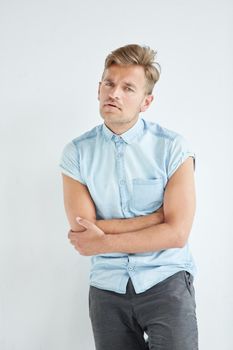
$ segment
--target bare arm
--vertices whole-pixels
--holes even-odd
[[[163,209],[161,208],[154,213],[148,215],[125,219],[118,219],[96,220],[96,212],[95,205],[88,190],[87,186],[72,178],[66,175],[62,174],[63,181],[64,203],[66,214],[72,231],[77,232],[82,231],[86,231],[84,227],[78,224],[75,218],[79,216],[90,221],[94,223],[103,231],[107,234],[117,234],[126,232],[137,231],[163,222]]]
[[[109,234],[116,234],[128,232],[132,232],[140,230],[144,228],[147,228],[151,226],[159,224],[163,222],[163,209],[162,207],[155,212],[147,215],[124,219],[112,219],[100,220],[96,220],[96,226],[98,227],[106,233]]]
[[[63,184],[63,189],[64,205],[67,217],[72,231],[82,231],[86,230],[82,226],[78,224],[75,218],[78,216],[82,217],[94,223],[95,223],[96,219],[96,215],[95,206],[88,190],[87,186],[78,181],[77,181],[70,177],[66,175],[62,174]]]
[[[110,235],[106,237],[106,247],[105,252],[122,252],[131,253],[157,251],[170,248],[180,248],[184,246],[188,238],[192,226],[195,210],[195,192],[193,160],[190,156],[176,171],[169,180],[165,189],[163,211],[164,209],[164,222],[160,224],[149,227],[136,232],[127,232],[122,235]]]

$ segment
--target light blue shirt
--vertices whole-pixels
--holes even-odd
[[[169,179],[176,170],[189,156],[193,157],[195,167],[195,155],[192,151],[186,139],[181,135],[158,124],[139,117],[136,123],[128,130],[120,135],[116,135],[103,123],[82,134],[66,144],[63,150],[59,165],[62,172],[87,186],[96,207],[96,219],[128,218],[150,214],[155,211],[163,204],[164,190]],[[140,253],[108,253],[91,256],[90,284],[98,288],[113,291],[124,294],[130,276],[137,294],[145,291],[178,271],[185,270],[194,275],[196,274],[196,267],[187,243],[183,248],[174,248],[165,250]]]

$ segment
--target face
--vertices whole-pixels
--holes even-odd
[[[153,95],[147,95],[145,90],[146,86],[146,80],[143,67],[138,65],[117,65],[113,64],[105,72],[102,80],[99,84],[98,96],[100,113],[105,122],[106,125],[111,128],[130,128],[137,120],[139,116],[139,113],[145,111],[149,106],[153,99]]]

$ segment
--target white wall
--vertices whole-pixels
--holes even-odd
[[[191,246],[199,271],[195,281],[200,339],[200,349],[223,350],[233,349],[232,325],[233,288],[232,277],[232,135],[232,103],[230,99],[233,85],[232,2],[225,0],[151,0],[85,1],[59,0],[23,1],[1,0],[0,5],[0,122],[1,206],[0,281],[0,349],[5,350],[58,350],[95,349],[88,314],[88,289],[90,258],[80,256],[67,240],[68,224],[64,213],[61,177],[58,164],[61,151],[66,142],[103,121],[98,114],[97,86],[103,67],[105,57],[111,50],[129,43],[147,44],[158,51],[158,58],[162,68],[161,79],[155,89],[155,101],[144,117],[176,131],[187,137],[196,153],[196,173],[197,209],[191,237]]]

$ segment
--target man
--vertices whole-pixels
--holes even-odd
[[[136,45],[127,45],[112,52],[105,60],[105,66],[98,92],[100,114],[104,122],[69,142],[64,148],[60,164],[62,170],[65,208],[71,228],[68,235],[71,243],[81,255],[92,256],[89,296],[89,313],[97,350],[128,350],[161,349],[194,350],[198,349],[198,335],[196,317],[195,291],[193,285],[193,277],[196,272],[195,264],[188,248],[188,239],[195,214],[195,186],[194,182],[195,154],[190,150],[187,142],[180,134],[139,117],[139,113],[146,111],[153,101],[152,89],[159,78],[159,65],[154,62],[156,53],[148,47]],[[145,342],[145,334],[149,337]]]

